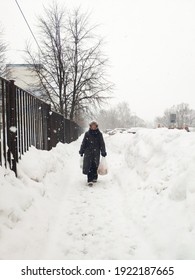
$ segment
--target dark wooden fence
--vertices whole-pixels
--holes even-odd
[[[64,118],[63,116],[51,110],[50,105],[31,94],[16,86],[12,80],[10,82],[0,77],[0,165],[5,165],[5,167],[9,167],[17,174],[17,163],[24,153],[28,151],[31,146],[44,150],[49,150],[57,145],[58,142],[69,143],[77,139],[82,132],[82,128],[74,122]]]

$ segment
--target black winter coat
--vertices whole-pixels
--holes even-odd
[[[89,129],[90,130],[86,132],[84,136],[79,153],[82,155],[84,154],[83,170],[83,174],[88,174],[91,166],[92,162],[95,162],[96,166],[97,167],[98,167],[100,159],[100,151],[102,155],[106,155],[105,145],[102,133],[98,130],[100,129],[93,130]]]

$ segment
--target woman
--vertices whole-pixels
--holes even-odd
[[[103,157],[107,155],[105,147],[104,139],[102,134],[98,128],[98,126],[97,122],[93,121],[89,124],[89,129],[85,134],[81,146],[79,153],[82,157],[84,153],[83,171],[83,175],[84,174],[88,176],[88,185],[93,187],[93,183],[97,182],[98,174],[97,175],[97,170],[99,165],[100,157],[100,152]]]

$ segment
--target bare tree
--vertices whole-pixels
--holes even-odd
[[[122,128],[130,128],[136,126],[146,127],[145,121],[140,118],[131,112],[129,105],[127,102],[122,102],[111,108],[107,110],[101,110],[98,115],[97,119],[100,125],[103,130],[107,129]]]
[[[164,111],[164,115],[162,117],[160,116],[155,119],[155,123],[158,125],[165,127],[169,127],[170,125],[170,116],[171,112],[170,109],[167,109]]]
[[[179,104],[173,108],[175,110],[176,116],[177,126],[180,128],[184,127],[186,125],[190,125],[189,120],[190,115],[191,111],[189,107],[189,104],[184,103],[180,103],[182,104]]]
[[[6,73],[6,67],[5,62],[6,64],[6,58],[5,54],[7,49],[7,45],[5,43],[3,39],[3,32],[1,26],[0,29],[0,76],[4,76]]]
[[[101,109],[100,111],[96,119],[97,119],[98,122],[102,130],[111,129],[115,129],[113,128],[119,127],[118,124],[118,114],[116,110],[116,108],[111,108],[107,110]]]
[[[175,105],[170,108],[165,110],[164,115],[161,117],[157,117],[156,119],[156,123],[162,125],[166,127],[170,127],[171,125],[170,121],[170,117],[172,113],[176,114],[176,127],[181,128],[185,127],[186,125],[189,126],[194,126],[195,124],[195,110],[190,109],[190,108],[189,104],[184,103],[180,103],[182,104]]]
[[[44,18],[41,17],[37,20],[39,21],[40,39],[40,44],[39,49],[37,53],[33,53],[29,44],[26,49],[28,57],[27,62],[33,66],[32,71],[37,75],[38,79],[38,84],[29,86],[34,86],[34,90],[39,93],[40,97],[49,102],[55,110],[59,112],[67,117],[67,87],[69,83],[68,73],[67,52],[65,29],[64,10],[59,8],[56,4],[48,9],[44,8],[45,14]]]
[[[189,126],[195,127],[195,110],[191,109],[190,108],[189,121]]]
[[[81,13],[80,9],[73,10],[73,13],[67,13],[63,7],[54,4],[45,10],[45,16],[39,18],[40,40],[40,49],[38,53],[33,53],[29,45],[27,48],[28,62],[34,66],[33,70],[39,78],[39,88],[42,93],[42,97],[51,103],[53,107],[67,118],[72,119],[79,119],[80,115],[89,111],[89,107],[99,105],[107,98],[112,86],[106,79],[106,73],[107,59],[102,52],[102,40],[96,37],[93,33],[96,27],[89,24],[89,15]]]
[[[69,15],[67,31],[70,39],[69,48],[70,72],[71,78],[73,82],[72,90],[71,95],[71,100],[70,119],[74,119],[74,114],[79,110],[86,110],[90,105],[94,105],[99,104],[107,98],[105,94],[106,90],[107,92],[111,89],[111,85],[106,79],[106,71],[107,58],[103,54],[101,50],[103,41],[95,36],[93,32],[97,26],[89,26],[89,15],[80,13],[80,9],[75,9],[73,13]]]

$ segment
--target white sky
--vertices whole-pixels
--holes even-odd
[[[85,10],[92,11],[91,24],[100,23],[99,31],[106,41],[105,50],[110,59],[111,68],[109,70],[111,80],[115,83],[116,87],[115,94],[116,98],[115,103],[124,100],[129,102],[131,110],[141,117],[147,120],[152,120],[156,115],[161,115],[166,108],[178,103],[185,102],[195,109],[195,0],[65,0],[57,0],[64,3],[67,8],[80,5]],[[14,0],[1,0],[0,11],[0,22],[4,28],[5,38],[9,44],[9,60],[13,63],[24,63],[22,51],[26,40],[32,39],[31,35],[20,13]],[[36,15],[42,14],[42,5],[48,5],[53,0],[18,0],[32,28],[36,32]]]

